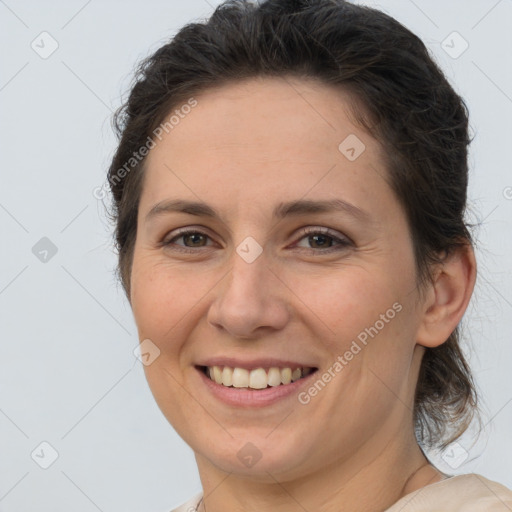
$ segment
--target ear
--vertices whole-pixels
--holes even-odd
[[[476,262],[472,246],[468,244],[454,250],[445,257],[443,261],[436,269],[434,276],[433,283],[429,285],[422,308],[423,313],[416,339],[418,344],[427,347],[436,347],[445,342],[458,325],[468,305],[473,291],[476,278]]]

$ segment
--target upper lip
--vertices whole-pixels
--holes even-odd
[[[243,360],[232,357],[219,356],[205,359],[196,364],[199,366],[205,366],[209,367],[218,366],[222,367],[224,366],[242,368],[249,370],[259,368],[269,368],[273,367],[284,368],[317,368],[313,364],[294,361],[288,359],[272,358],[267,357],[261,358],[256,358],[249,360]]]

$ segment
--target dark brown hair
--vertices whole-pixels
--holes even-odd
[[[132,259],[137,228],[137,211],[143,183],[144,159],[140,157],[141,147],[149,147],[157,129],[174,108],[187,103],[194,95],[229,82],[257,77],[296,77],[316,80],[350,92],[363,108],[353,108],[356,119],[386,148],[388,180],[407,216],[415,252],[419,289],[432,278],[432,270],[443,256],[473,242],[463,217],[466,209],[468,126],[467,110],[463,101],[452,88],[420,39],[395,20],[379,11],[340,0],[269,0],[257,5],[244,0],[230,0],[220,5],[207,22],[188,24],[175,37],[139,65],[128,100],[114,115],[114,126],[120,141],[107,175],[112,193],[120,276],[128,297]],[[459,344],[458,327],[443,344],[436,348],[427,348],[422,363],[416,391],[414,418],[417,439],[424,447],[445,447],[464,432],[477,412],[477,396],[471,374]]]

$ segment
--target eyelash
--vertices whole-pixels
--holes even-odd
[[[317,253],[325,254],[342,250],[351,245],[353,245],[352,241],[346,237],[342,238],[334,235],[328,228],[311,227],[309,228],[303,228],[300,233],[301,236],[298,241],[312,235],[319,235],[326,236],[334,241],[336,245],[327,249],[305,249]],[[204,249],[207,247],[190,248],[183,246],[178,246],[174,245],[174,241],[185,236],[186,235],[197,234],[211,238],[207,233],[197,229],[184,228],[178,230],[176,234],[170,239],[162,242],[162,246],[173,249],[172,250],[190,254],[197,254],[199,250]]]

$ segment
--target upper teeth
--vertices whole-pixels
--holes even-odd
[[[274,387],[283,384],[289,384],[307,375],[311,372],[312,368],[298,368],[292,369],[288,367],[284,368],[272,367],[268,369],[258,368],[251,370],[236,367],[234,368],[226,366],[223,367],[217,366],[207,367],[207,375],[218,384],[240,388],[264,389],[268,386]]]

